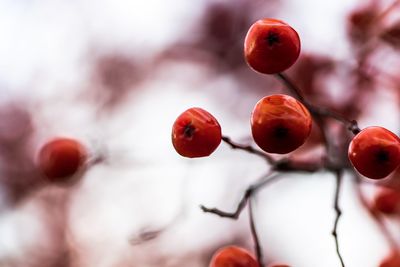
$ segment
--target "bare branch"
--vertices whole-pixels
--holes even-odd
[[[250,228],[254,244],[256,255],[259,266],[260,267],[264,266],[262,248],[261,243],[258,236],[256,229],[255,223],[253,210],[252,203],[252,198],[250,198],[248,202],[249,206],[249,216]]]
[[[340,216],[341,218],[342,212],[339,205],[340,190],[341,188],[343,171],[339,169],[336,173],[336,187],[334,201],[334,209],[336,213],[336,216],[333,229],[332,234],[335,240],[336,250],[338,256],[340,260],[341,264],[342,267],[345,267],[345,265],[342,257],[340,252],[338,238],[337,229]]]
[[[275,75],[278,79],[282,81],[287,88],[289,90],[295,95],[297,99],[303,103],[309,110],[313,116],[317,118],[320,117],[329,117],[334,119],[342,123],[346,126],[348,130],[355,134],[359,133],[361,131],[356,120],[350,120],[344,117],[338,113],[334,111],[327,108],[321,107],[317,107],[309,103],[304,97],[300,89],[288,78],[286,74],[282,73],[279,73]]]
[[[273,164],[274,162],[273,158],[269,155],[257,149],[250,145],[243,145],[233,142],[230,137],[224,136],[223,135],[222,140],[226,143],[233,149],[238,149],[246,151],[252,154],[258,155],[259,156],[266,160],[268,163]]]
[[[208,208],[203,205],[199,207],[204,211],[202,212],[212,213],[221,217],[233,219],[238,219],[242,211],[245,207],[249,199],[258,189],[279,179],[280,177],[278,174],[272,175],[272,170],[260,178],[259,181],[251,185],[247,188],[238,205],[237,206],[236,210],[233,212],[228,212],[220,210],[216,208]]]

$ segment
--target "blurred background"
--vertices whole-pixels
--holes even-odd
[[[262,75],[249,70],[243,58],[243,41],[248,28],[259,18],[273,17],[284,20],[297,30],[302,40],[301,57],[287,73],[302,89],[311,102],[332,108],[351,118],[357,118],[361,127],[381,125],[399,134],[400,5],[395,6],[393,0],[301,0],[169,0],[130,1],[126,0],[0,0],[0,267],[182,267],[206,267],[213,253],[222,246],[236,244],[249,249],[253,247],[246,210],[237,222],[202,213],[199,204],[233,211],[247,186],[269,170],[263,160],[222,144],[209,158],[185,159],[176,154],[171,143],[171,127],[177,116],[186,109],[195,106],[208,110],[219,120],[224,134],[241,143],[251,143],[249,117],[256,102],[264,95],[288,92],[273,76]],[[322,171],[310,174],[288,173],[278,182],[260,191],[255,198],[256,222],[267,263],[282,262],[294,267],[339,267],[332,231],[335,215],[333,207],[335,176]],[[391,249],[379,226],[360,200],[351,173],[346,173],[340,203],[343,211],[338,230],[341,250],[347,267],[377,267]],[[85,169],[76,183],[64,186],[47,184],[36,169],[35,157],[42,144],[58,135],[81,139],[96,160]],[[307,144],[291,156],[301,159],[319,159],[324,151],[319,131],[315,130]],[[339,145],[345,133],[342,126],[328,120],[330,138]],[[396,216],[382,219],[399,243],[399,224]],[[367,181],[362,187],[369,202],[377,190],[377,185]]]

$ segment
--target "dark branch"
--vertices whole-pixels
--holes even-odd
[[[236,149],[248,152],[249,153],[257,155],[261,157],[266,160],[270,165],[271,163],[271,168],[276,171],[285,172],[299,171],[306,172],[310,172],[312,173],[321,169],[324,167],[320,162],[303,162],[293,161],[287,158],[284,158],[279,160],[275,160],[269,155],[260,150],[257,149],[250,145],[245,145],[239,144],[231,140],[231,138],[227,136],[222,136],[222,140],[229,145],[232,149]]]
[[[265,159],[268,163],[272,164],[274,161],[272,157],[265,153],[255,148],[250,145],[243,145],[233,142],[230,138],[226,136],[222,136],[222,140],[226,143],[233,149],[238,149],[246,151],[252,154],[254,154],[260,156]]]
[[[256,230],[254,218],[254,214],[252,205],[251,198],[256,192],[256,191],[273,182],[279,180],[277,179],[281,177],[278,175],[272,175],[273,170],[272,170],[262,177],[255,183],[249,186],[245,192],[235,211],[231,213],[229,212],[222,211],[216,208],[207,208],[201,204],[201,209],[205,212],[213,213],[221,217],[223,217],[237,220],[247,203],[248,204],[249,212],[249,216],[250,228],[252,236],[254,242],[255,252],[257,259],[259,267],[263,267],[264,265],[263,260],[262,247]]]
[[[284,84],[296,97],[299,100],[304,104],[307,106],[308,106],[308,104],[305,99],[301,91],[284,73],[277,73],[276,76],[279,80],[281,80]]]
[[[250,228],[254,244],[254,246],[258,263],[259,267],[260,267],[264,266],[262,250],[261,242],[260,242],[256,229],[252,204],[252,200],[251,197],[248,201],[249,209],[249,216]]]
[[[281,177],[277,174],[272,176],[272,172],[268,172],[268,173],[259,179],[259,181],[251,185],[247,188],[238,205],[237,206],[236,210],[233,212],[228,212],[220,210],[216,208],[208,208],[203,205],[199,207],[204,211],[202,212],[212,213],[221,217],[233,219],[238,219],[242,211],[245,207],[249,199],[258,189],[279,179]]]
[[[334,111],[327,108],[321,107],[317,107],[309,103],[304,97],[300,89],[283,73],[276,73],[276,77],[283,82],[286,87],[294,94],[296,98],[300,101],[308,108],[312,115],[317,118],[320,117],[329,117],[334,119],[344,124],[347,128],[350,131],[354,134],[358,134],[361,131],[356,120],[350,120],[344,117],[338,113]]]
[[[336,250],[338,256],[340,260],[341,264],[342,267],[345,267],[345,265],[342,257],[340,252],[338,238],[337,229],[340,216],[341,218],[342,212],[339,205],[339,202],[340,192],[342,181],[342,170],[338,170],[336,173],[336,187],[334,201],[334,209],[336,213],[336,216],[333,229],[332,234],[335,240]]]

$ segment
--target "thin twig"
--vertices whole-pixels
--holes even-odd
[[[245,145],[239,144],[231,140],[231,138],[227,136],[222,136],[222,140],[228,144],[232,149],[236,149],[260,156],[264,159],[271,165],[271,169],[281,172],[290,172],[294,171],[309,172],[313,173],[323,168],[324,167],[321,163],[317,162],[303,162],[290,160],[289,158],[284,158],[277,160],[274,159],[269,155],[257,149],[250,145]]]
[[[230,137],[224,136],[222,136],[222,141],[223,141],[229,145],[232,149],[238,149],[246,151],[252,154],[254,154],[260,156],[268,162],[268,163],[273,164],[274,162],[273,158],[269,155],[257,149],[250,145],[244,145],[233,142]]]
[[[233,212],[228,212],[215,208],[208,208],[203,205],[200,205],[200,207],[203,211],[204,212],[208,213],[212,213],[221,217],[233,219],[238,219],[242,211],[245,207],[247,203],[249,198],[260,188],[275,181],[280,177],[278,174],[272,175],[272,169],[271,171],[261,177],[258,182],[255,183],[249,186],[246,190],[240,201],[237,206],[236,210]]]
[[[284,83],[287,88],[296,96],[296,98],[304,104],[314,116],[318,117],[322,116],[325,117],[329,117],[334,119],[342,123],[346,126],[348,130],[355,134],[359,133],[361,131],[356,120],[350,120],[344,117],[338,113],[330,109],[321,107],[317,107],[309,103],[304,97],[301,91],[289,78],[286,74],[282,73],[277,73],[275,76]]]
[[[276,75],[285,85],[294,95],[295,93],[296,98],[307,106],[308,106],[308,104],[303,95],[300,89],[288,78],[286,74],[282,73],[277,73]]]
[[[264,267],[262,249],[261,243],[258,236],[255,225],[254,216],[251,198],[259,189],[278,180],[281,177],[277,174],[273,175],[273,170],[271,169],[267,174],[262,176],[258,181],[248,187],[234,212],[227,212],[220,210],[216,208],[207,208],[201,204],[201,209],[205,212],[212,213],[221,217],[233,219],[238,219],[241,213],[247,204],[249,209],[249,216],[250,228],[252,236],[254,243],[255,252],[257,260],[259,267]]]
[[[256,255],[259,267],[260,267],[264,266],[262,248],[261,243],[258,236],[256,229],[254,218],[253,208],[252,203],[252,199],[251,197],[248,201],[249,209],[249,216],[250,228],[254,244],[255,253]]]
[[[345,265],[342,257],[340,252],[338,238],[337,229],[340,216],[341,218],[342,212],[339,205],[339,202],[340,192],[342,181],[342,170],[338,170],[337,172],[336,170],[336,187],[334,201],[334,209],[336,213],[336,216],[333,229],[332,234],[335,240],[336,250],[338,256],[340,260],[341,264],[342,267],[345,267]]]

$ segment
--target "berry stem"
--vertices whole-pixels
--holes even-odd
[[[277,73],[276,76],[279,80],[281,80],[288,89],[294,94],[296,98],[300,101],[306,106],[308,107],[308,104],[303,95],[301,90],[290,80],[286,74],[282,73]]]
[[[263,267],[264,266],[263,259],[262,248],[257,232],[254,217],[252,201],[254,199],[250,198],[248,201],[249,215],[250,228],[254,244],[256,257],[257,257],[257,261],[259,265],[259,267]]]
[[[232,149],[238,149],[246,151],[252,154],[254,154],[260,156],[265,159],[268,163],[273,164],[274,162],[273,158],[267,154],[259,150],[258,150],[250,145],[244,145],[233,142],[230,137],[224,136],[222,136],[222,141],[223,141],[229,145]]]
[[[309,110],[313,116],[317,118],[320,117],[329,117],[334,119],[344,124],[350,132],[351,131],[355,136],[361,131],[356,120],[350,120],[344,117],[338,113],[334,111],[324,107],[317,107],[309,103],[308,102],[303,95],[301,90],[295,85],[293,81],[291,81],[287,75],[283,73],[277,73],[275,76],[284,83],[285,86],[294,94],[296,98],[304,104]]]
[[[245,145],[239,144],[231,140],[231,138],[226,136],[222,136],[222,140],[229,145],[232,149],[236,149],[260,156],[268,162],[273,170],[283,172],[299,171],[312,173],[317,171],[325,167],[318,162],[299,162],[293,161],[287,158],[285,158],[278,160],[273,159],[271,156],[257,149],[250,145]]]
[[[340,252],[338,238],[337,230],[339,219],[342,215],[342,211],[339,205],[340,189],[341,189],[342,181],[342,176],[343,172],[342,170],[338,170],[337,172],[336,170],[336,187],[334,201],[334,209],[336,213],[336,217],[334,223],[332,234],[335,240],[336,251],[340,261],[342,267],[345,267],[345,265],[342,257]]]

